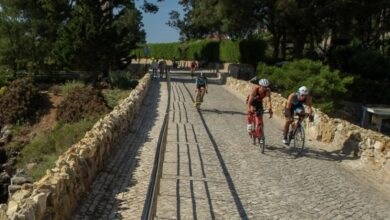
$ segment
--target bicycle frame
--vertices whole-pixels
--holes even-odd
[[[263,136],[262,134],[263,128],[263,124],[262,119],[260,123],[258,117],[256,117],[256,113],[252,112],[250,115],[250,121],[252,125],[253,128],[256,128],[254,129],[252,129],[251,135],[255,138],[261,138],[259,137]]]
[[[205,88],[203,87],[199,88],[201,89],[197,89],[196,99],[195,100],[195,104],[196,108],[199,108],[202,100],[203,100],[203,98],[205,94]]]

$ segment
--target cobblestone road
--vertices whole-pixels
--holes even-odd
[[[194,89],[193,79],[172,76],[172,97],[168,138],[161,185],[156,214],[158,219],[390,219],[390,201],[388,196],[363,183],[331,157],[316,150],[317,142],[308,142],[309,151],[303,157],[297,157],[281,144],[281,122],[277,119],[265,119],[267,148],[265,154],[261,154],[259,148],[253,145],[246,133],[245,106],[243,99],[234,95],[220,85],[211,85],[199,112],[192,105]]]
[[[156,80],[152,84],[133,126],[130,133],[118,144],[108,160],[107,165],[97,177],[89,192],[81,202],[79,206],[72,216],[72,219],[88,220],[109,219],[140,219],[142,213],[151,173],[158,138],[162,125],[167,103],[167,89],[165,81],[160,83]]]

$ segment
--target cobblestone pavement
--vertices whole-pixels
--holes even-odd
[[[133,126],[130,130],[129,135],[124,138],[116,147],[110,156],[106,166],[97,177],[89,192],[80,203],[79,207],[74,212],[72,219],[88,220],[109,219],[140,219],[144,205],[146,195],[150,178],[158,138],[162,125],[165,113],[167,102],[167,90],[166,83],[155,80],[152,84]]]
[[[173,75],[170,119],[167,145],[156,215],[156,219],[390,219],[390,197],[360,181],[333,157],[316,150],[319,143],[312,141],[307,142],[309,150],[302,156],[298,157],[281,143],[281,121],[277,119],[265,119],[265,129],[267,148],[265,154],[261,154],[258,146],[253,145],[246,132],[245,104],[243,99],[234,95],[220,85],[211,84],[199,113],[192,105],[195,90],[193,80],[187,77]]]

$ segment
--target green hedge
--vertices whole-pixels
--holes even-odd
[[[149,44],[140,46],[140,48],[132,51],[131,55],[144,58],[146,57],[144,48],[149,47],[150,49],[150,57],[169,59],[204,60],[215,62],[223,62],[246,63],[255,64],[264,59],[265,53],[267,46],[266,42],[261,40],[249,40],[233,41],[229,40],[221,41],[202,40],[200,41],[193,41],[182,43],[171,43]]]
[[[335,106],[335,101],[343,97],[348,92],[347,88],[353,81],[353,77],[350,76],[346,77],[341,77],[339,71],[333,71],[327,66],[319,62],[303,59],[305,60],[299,60],[287,63],[281,67],[270,66],[260,63],[257,68],[259,78],[268,78],[271,82],[273,89],[283,94],[284,97],[288,97],[291,92],[295,92],[299,87],[304,85],[308,87],[311,95],[314,97],[314,105],[323,111],[328,113],[334,110]]]

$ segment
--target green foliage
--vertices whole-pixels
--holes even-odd
[[[4,68],[5,67],[0,67],[0,87],[8,85],[13,79],[13,77],[10,71]]]
[[[70,81],[72,82],[68,82],[61,86],[60,89],[61,92],[60,93],[62,96],[66,98],[70,92],[77,88],[83,88],[85,86],[82,82],[78,81]]]
[[[371,49],[361,50],[354,54],[349,61],[349,66],[351,70],[347,71],[367,79],[377,79],[375,80],[385,79],[390,80],[390,60],[383,57],[380,53],[376,51]]]
[[[145,45],[145,47],[149,47],[151,55],[149,57],[169,59],[201,60],[227,62],[238,62],[255,64],[259,61],[264,59],[267,45],[264,41],[252,39],[254,40],[250,40],[230,41],[232,40],[218,41],[204,40],[192,41],[184,43],[173,43],[151,44]],[[137,56],[146,57],[144,53],[144,48],[141,49],[133,50],[132,54]]]
[[[77,142],[84,136],[86,132],[92,128],[95,123],[100,117],[89,117],[80,121],[76,123],[70,123],[68,124],[59,122],[53,130],[54,131],[48,131],[42,134],[35,137],[29,144],[25,146],[21,152],[21,156],[18,162],[17,166],[22,167],[31,162],[37,163],[37,165],[33,170],[29,171],[29,175],[35,180],[37,180],[42,177],[45,173],[47,169],[53,168],[56,160],[58,159],[59,155],[63,154],[67,149]]]
[[[59,106],[58,111],[57,118],[65,122],[76,122],[86,117],[90,116],[99,115],[108,111],[107,105],[100,91],[96,90],[89,86],[87,87],[77,87],[70,91],[67,96],[64,100]]]
[[[133,78],[130,72],[120,71],[114,71],[116,72],[111,72],[109,75],[109,80],[112,86],[116,88],[123,89],[130,89],[134,88],[138,85],[138,81],[134,79]]]
[[[133,1],[111,1],[110,3],[114,9],[115,13],[109,10],[102,10],[102,4],[97,4],[95,0],[85,0],[83,1],[76,1],[66,26],[62,27],[59,32],[59,37],[56,43],[54,52],[58,61],[68,68],[89,71],[100,71],[104,73],[108,73],[110,68],[119,66],[121,58],[127,57],[129,50],[135,47],[136,44],[144,39],[144,33],[142,30],[141,16],[140,12],[136,9]]]
[[[43,99],[39,92],[38,88],[34,85],[33,81],[29,78],[24,78],[22,79],[18,79],[12,82],[9,86],[6,93],[0,97],[0,121],[4,123],[15,123],[19,121],[24,121],[28,119],[34,119],[34,118],[42,107]]]
[[[74,1],[60,0],[12,0],[0,0],[0,62],[14,71],[26,70],[35,74],[47,73],[63,68],[75,70],[108,72],[108,68],[115,68],[119,66],[120,60],[128,55],[128,51],[138,43],[143,41],[145,34],[142,29],[141,14],[136,8],[133,1],[103,1],[97,2],[93,0]]]
[[[4,86],[0,88],[0,97],[4,95],[6,93],[7,89],[7,88],[8,87]]]
[[[322,63],[309,60],[300,60],[292,62],[286,64],[281,67],[268,66],[264,64],[259,64],[257,69],[259,77],[268,78],[271,82],[275,90],[282,93],[286,97],[292,92],[296,91],[299,87],[304,85],[308,87],[312,96],[314,97],[314,104],[322,110],[326,112],[330,112],[334,109],[335,101],[343,97],[348,92],[347,87],[349,85],[353,82],[353,77],[341,77],[338,71],[331,71],[328,66],[323,65]]]
[[[102,93],[106,101],[108,106],[112,109],[120,103],[120,101],[128,97],[130,93],[130,90],[114,89],[105,89],[107,90],[103,90]]]

